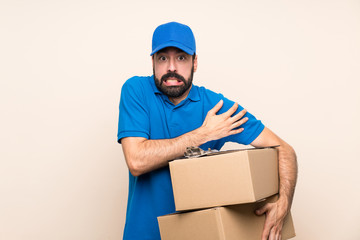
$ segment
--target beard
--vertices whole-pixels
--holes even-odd
[[[189,78],[187,80],[182,76],[174,72],[170,72],[165,74],[161,77],[161,79],[156,78],[155,74],[155,70],[153,68],[153,73],[155,81],[156,87],[163,93],[167,96],[171,98],[177,98],[181,96],[191,87],[192,83],[194,70],[194,65],[191,70],[191,74]],[[179,81],[183,82],[184,84],[180,86],[166,86],[162,83],[169,78],[175,78]]]

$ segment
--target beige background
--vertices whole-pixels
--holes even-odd
[[[108,240],[121,239],[123,228],[127,195],[128,174],[120,146],[116,142],[118,107],[121,86],[130,76],[151,74],[150,50],[152,33],[156,26],[167,21],[175,20],[191,25],[197,39],[199,60],[199,69],[195,76],[195,83],[220,92],[244,106],[296,149],[299,163],[299,180],[293,207],[293,214],[298,240],[325,239],[360,240],[360,190],[359,136],[360,108],[360,2],[347,0],[319,1],[241,1],[237,0],[213,1],[125,1],[87,1],[83,0],[41,1],[0,0],[0,104],[1,108],[0,143],[0,240]]]

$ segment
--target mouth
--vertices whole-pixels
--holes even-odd
[[[169,78],[165,80],[164,79],[163,84],[166,86],[179,86],[184,84],[184,82],[180,80],[179,80],[176,78]]]

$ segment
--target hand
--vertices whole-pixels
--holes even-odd
[[[264,206],[256,210],[255,212],[257,215],[261,215],[265,213],[266,215],[264,227],[261,239],[264,240],[281,240],[281,233],[285,217],[288,214],[287,207],[284,206],[285,204],[279,201],[280,199],[277,202],[264,204]]]
[[[236,115],[232,116],[236,111],[239,105],[236,103],[226,112],[219,115],[216,114],[221,108],[223,105],[223,100],[220,100],[208,113],[203,123],[202,127],[205,131],[206,136],[208,141],[220,139],[228,136],[240,133],[244,130],[243,128],[235,129],[239,127],[249,119],[247,117],[243,118],[246,112],[245,108]]]

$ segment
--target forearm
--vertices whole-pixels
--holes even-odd
[[[221,100],[209,111],[201,127],[173,139],[168,139],[150,140],[145,138],[133,137],[123,138],[121,141],[126,161],[130,171],[135,176],[137,176],[167,165],[168,161],[183,156],[187,146],[193,146],[197,147],[209,141],[220,139],[232,135],[241,133],[244,129],[239,127],[247,121],[247,117],[243,118],[247,110],[243,110],[233,116],[239,106],[236,102],[228,111],[219,115],[215,114],[220,110],[224,101]]]
[[[279,196],[279,201],[283,201],[288,210],[292,207],[291,206],[294,194],[296,184],[297,180],[297,160],[296,155],[294,150],[291,146],[284,142],[283,141],[279,148],[278,146],[279,168],[279,175],[280,179],[279,192],[280,198]]]
[[[258,215],[266,214],[266,219],[261,239],[265,240],[270,239],[277,239],[281,235],[281,231],[284,219],[289,212],[291,207],[295,189],[297,178],[297,161],[295,152],[293,148],[267,128],[265,127],[263,131],[251,144],[256,147],[262,147],[279,145],[278,150],[278,165],[280,182],[279,185],[279,198],[276,203],[269,203],[256,211]]]
[[[202,128],[197,129],[172,139],[149,140],[144,138],[126,138],[122,139],[123,149],[127,164],[131,173],[135,176],[137,176],[167,165],[169,160],[175,159],[180,157],[184,154],[186,147],[193,146],[199,146],[207,141],[207,139]]]
[[[265,127],[262,133],[252,143],[253,146],[258,147],[263,147],[270,146],[279,145],[278,150],[278,154],[279,176],[280,180],[279,187],[279,200],[282,204],[281,205],[285,207],[287,212],[291,206],[296,184],[297,178],[297,161],[295,152],[293,148],[288,144],[272,132],[272,131]]]

